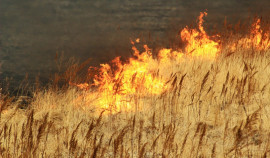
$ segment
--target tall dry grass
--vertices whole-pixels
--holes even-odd
[[[100,109],[93,101],[98,98],[98,93],[91,89],[83,91],[71,86],[63,89],[52,87],[36,91],[34,95],[26,109],[19,109],[21,102],[2,94],[0,102],[1,106],[0,125],[0,157],[268,157],[270,149],[270,125],[269,121],[270,101],[270,51],[257,51],[253,49],[238,48],[234,53],[224,49],[216,60],[211,60],[196,58],[183,60],[179,63],[172,63],[161,67],[157,63],[156,67],[159,73],[170,77],[167,83],[171,88],[160,95],[143,96],[139,93],[128,97],[126,102],[134,104],[134,110],[112,113],[107,109]],[[72,68],[76,70],[82,68],[78,65]],[[77,76],[73,73],[63,73],[69,75]],[[227,37],[225,42],[231,42]]]

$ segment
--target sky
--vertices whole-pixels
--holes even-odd
[[[0,78],[2,83],[5,78],[9,78],[10,82],[13,87],[17,87],[27,73],[30,79],[38,75],[44,78],[48,78],[50,74],[56,71],[55,60],[55,53],[62,54],[66,60],[72,57],[82,61],[88,58],[92,58],[92,65],[97,65],[108,61],[117,56],[121,56],[128,57],[132,53],[131,49],[130,40],[139,37],[145,42],[153,45],[164,44],[164,47],[168,47],[171,40],[177,37],[177,34],[180,29],[194,22],[201,11],[207,11],[209,15],[205,18],[208,29],[222,26],[225,16],[229,22],[234,23],[240,20],[246,19],[251,16],[260,15],[267,18],[270,8],[270,0],[264,0],[181,0],[93,0],[0,0]]]

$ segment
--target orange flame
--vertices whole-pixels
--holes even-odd
[[[234,51],[236,50],[237,46],[241,48],[247,49],[254,48],[259,51],[268,50],[270,47],[270,41],[269,32],[263,32],[262,28],[261,27],[261,20],[259,19],[255,19],[255,22],[252,24],[250,34],[246,37],[240,39],[237,43],[233,43],[232,47],[231,45],[231,50]]]
[[[253,42],[254,46],[259,50],[265,50],[269,48],[270,47],[270,43],[269,34],[267,32],[263,34],[263,30],[261,28],[261,20],[259,19],[257,19],[255,23],[253,25],[251,32],[251,36],[250,41]]]
[[[206,33],[202,25],[203,23],[203,18],[208,13],[204,12],[200,14],[198,21],[198,26],[199,30],[195,29],[184,28],[181,32],[181,39],[187,43],[185,47],[184,51],[164,48],[158,52],[157,58],[153,58],[152,51],[147,45],[144,45],[144,52],[140,53],[140,51],[135,47],[135,43],[139,43],[141,39],[137,38],[135,42],[131,40],[133,55],[128,61],[124,62],[118,57],[111,61],[111,64],[100,64],[99,72],[93,79],[94,82],[92,86],[98,87],[98,100],[95,102],[99,107],[115,111],[128,110],[134,109],[135,103],[132,102],[132,96],[136,96],[145,97],[153,95],[159,95],[170,88],[166,83],[168,79],[164,73],[159,71],[161,69],[166,69],[166,65],[169,65],[173,63],[179,63],[186,58],[183,56],[200,57],[214,60],[220,51],[220,47],[219,43],[212,40],[210,38]],[[77,87],[85,89],[89,84],[78,84]]]
[[[182,40],[187,42],[188,43],[185,49],[185,52],[189,53],[193,56],[210,58],[211,59],[215,58],[220,51],[219,45],[218,42],[216,42],[210,39],[208,35],[206,33],[202,25],[204,21],[203,22],[203,17],[208,15],[207,14],[206,12],[201,12],[199,18],[198,17],[199,23],[198,22],[199,27],[199,31],[195,29],[188,29],[188,27],[184,28],[181,32],[181,36]]]
[[[159,94],[166,89],[165,81],[159,78],[154,75],[155,70],[151,67],[151,63],[154,62],[154,58],[153,58],[149,48],[145,44],[145,52],[141,53],[137,50],[135,46],[131,47],[134,51],[133,57],[129,59],[128,63],[123,63],[120,59],[120,57],[118,57],[113,60],[111,65],[107,64],[101,64],[100,74],[96,75],[94,79],[94,85],[97,86],[102,98],[100,102],[104,108],[107,108],[114,105],[115,110],[119,111],[121,109],[120,105],[123,99],[130,95],[136,95],[134,94],[140,95]],[[131,108],[130,106],[125,108]]]

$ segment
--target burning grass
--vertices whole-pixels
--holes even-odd
[[[261,20],[256,19],[249,34],[242,36],[232,34],[225,39],[217,36],[209,37],[203,29],[202,17],[207,14],[202,12],[198,20],[199,28],[195,29],[184,28],[180,34],[182,39],[186,44],[184,49],[175,50],[162,48],[156,57],[148,46],[144,46],[145,51],[141,53],[135,46],[140,40],[133,42],[134,56],[127,61],[123,61],[119,58],[114,59],[111,64],[103,64],[100,68],[93,70],[97,73],[93,76],[92,81],[79,83],[70,82],[71,86],[64,90],[52,88],[36,92],[27,109],[19,109],[20,102],[12,102],[12,99],[6,96],[1,96],[0,145],[0,152],[2,157],[151,157],[265,157],[269,156],[270,132],[269,116],[270,104],[270,84],[270,66],[269,33],[261,28]],[[91,67],[89,72],[94,72]]]

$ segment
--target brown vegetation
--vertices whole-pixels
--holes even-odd
[[[2,94],[0,102],[1,107],[0,124],[0,151],[1,157],[265,157],[270,156],[270,125],[269,121],[270,99],[270,50],[259,51],[252,48],[246,49],[239,47],[232,53],[224,48],[219,56],[214,60],[196,58],[189,60],[184,60],[179,64],[165,68],[171,77],[167,83],[171,88],[159,95],[144,96],[134,93],[124,102],[133,104],[135,110],[113,112],[109,109],[100,109],[93,101],[100,96],[93,90],[83,91],[71,86],[63,89],[58,89],[53,86],[44,90],[37,91],[26,109],[21,109],[19,102]]]

